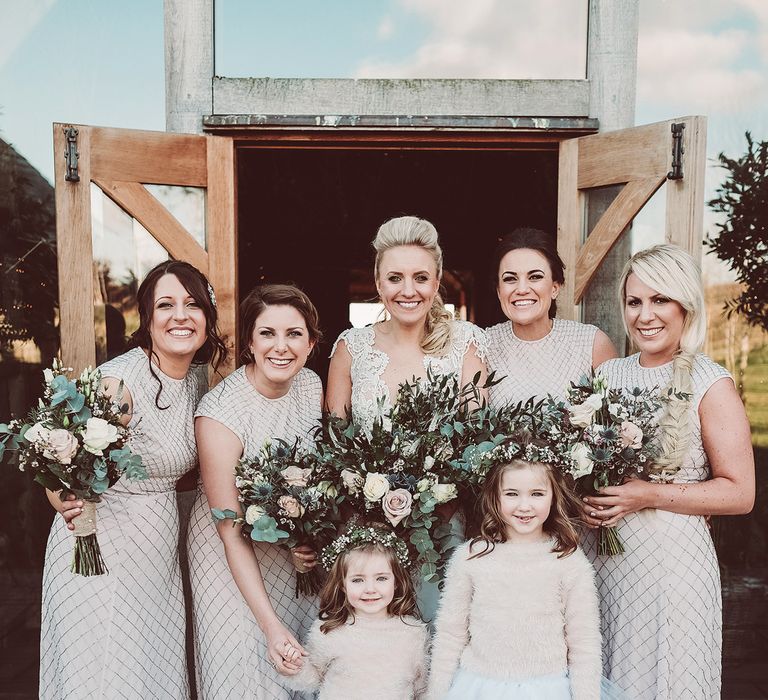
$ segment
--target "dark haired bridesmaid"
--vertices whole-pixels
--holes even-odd
[[[114,397],[123,381],[122,402],[128,405],[126,425],[139,428],[131,436],[131,449],[143,459],[149,478],[136,482],[120,480],[102,496],[97,511],[99,544],[110,573],[86,578],[69,573],[72,551],[71,519],[80,513],[82,502],[73,498],[63,502],[52,492],[48,498],[63,517],[54,519],[47,545],[43,584],[39,697],[43,698],[189,698],[185,648],[185,615],[178,555],[179,520],[175,495],[175,482],[198,463],[192,417],[205,385],[193,365],[219,364],[227,350],[216,330],[217,312],[206,276],[187,263],[169,260],[151,269],[138,291],[140,326],[131,339],[132,349],[100,366],[105,392]]]
[[[564,281],[564,266],[557,252],[555,237],[537,229],[519,228],[502,238],[493,254],[493,267],[496,280],[496,291],[503,311],[508,320],[486,330],[488,368],[504,379],[489,390],[489,403],[495,408],[528,400],[532,397],[544,398],[548,393],[563,398],[572,381],[576,381],[606,360],[616,357],[616,351],[607,335],[593,325],[556,318],[556,300]]]

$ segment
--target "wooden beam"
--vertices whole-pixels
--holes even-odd
[[[587,137],[580,141],[578,188],[584,189],[628,182],[666,175],[671,165],[672,136],[669,121]]]
[[[492,80],[470,79],[297,79],[279,78],[230,78],[214,77],[213,82],[213,114],[286,115],[317,114],[333,120],[339,115],[470,115],[517,117],[586,117],[589,109],[589,83],[585,80]]]
[[[665,240],[680,246],[692,254],[696,261],[700,263],[702,251],[704,200],[706,161],[706,136],[707,124],[706,117],[698,116],[675,120],[685,123],[686,127],[683,133],[683,178],[679,180],[669,180],[667,186]]]
[[[665,177],[657,177],[628,182],[602,215],[579,252],[575,267],[574,302],[579,303],[602,261],[638,212],[665,181]]]
[[[79,182],[65,181],[65,159],[66,143],[64,128],[74,125],[54,123],[53,128],[57,247],[61,359],[65,366],[72,367],[78,375],[85,367],[96,365],[94,314],[94,270],[92,235],[90,179],[91,129],[78,125],[77,148],[79,155]]]
[[[94,178],[94,182],[119,206],[143,225],[158,242],[167,250],[171,257],[189,262],[207,276],[209,265],[208,254],[194,238],[164,206],[141,184],[133,182],[107,181]]]
[[[557,242],[558,252],[565,266],[565,283],[558,296],[558,316],[566,319],[579,320],[580,312],[574,297],[576,266],[576,261],[582,238],[583,203],[584,197],[577,186],[579,151],[579,139],[561,141],[559,152]]]
[[[164,0],[166,128],[168,132],[183,133],[200,133],[202,129],[202,116],[213,112],[212,80],[214,73],[214,0]]]
[[[91,128],[92,153],[91,164],[91,178],[108,182],[117,181],[201,187],[207,187],[206,152],[206,137],[190,134],[169,134],[164,132],[144,131],[108,128]]]
[[[237,271],[238,267],[237,204],[237,193],[235,151],[233,139],[228,137],[213,137],[208,139],[208,157],[209,181],[206,210],[209,270],[209,279],[216,293],[220,332],[225,336],[230,354],[226,364],[218,369],[224,377],[235,368],[238,350],[237,343],[237,309],[239,298]],[[214,375],[212,383],[217,381]]]

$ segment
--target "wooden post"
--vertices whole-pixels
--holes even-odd
[[[202,117],[213,112],[214,38],[213,32],[214,0],[164,0],[165,69],[166,85],[166,131],[181,133],[202,133]]]
[[[639,15],[639,0],[589,0],[587,76],[590,84],[590,116],[598,118],[601,132],[634,126],[637,64],[637,46]],[[585,296],[583,319],[600,327],[612,340],[621,354],[625,346],[625,336],[616,295],[616,282],[626,261],[631,253],[631,238],[627,231],[606,257],[595,275]],[[615,187],[589,193],[586,227],[590,231],[616,195]]]

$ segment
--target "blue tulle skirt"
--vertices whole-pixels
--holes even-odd
[[[571,700],[571,689],[567,673],[544,676],[521,680],[505,680],[481,676],[459,668],[445,700]],[[602,678],[600,700],[626,700],[626,695],[607,679]]]

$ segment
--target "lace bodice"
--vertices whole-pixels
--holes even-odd
[[[390,358],[385,352],[375,347],[375,326],[361,328],[351,328],[341,333],[334,345],[331,356],[335,353],[339,342],[343,340],[352,359],[351,370],[352,389],[351,404],[352,418],[370,429],[380,411],[387,412],[392,406],[393,399],[383,377]],[[483,331],[469,322],[456,320],[452,322],[451,339],[447,352],[441,356],[423,355],[424,382],[428,371],[436,375],[454,374],[460,382],[463,363],[467,351],[472,347],[479,358],[484,360],[485,356]]]
[[[692,372],[693,388],[693,396],[691,404],[691,431],[688,452],[674,478],[675,483],[690,483],[702,481],[711,478],[711,469],[702,443],[701,428],[698,411],[700,402],[711,385],[723,377],[730,377],[729,372],[703,354],[698,354],[695,359]],[[606,378],[611,388],[631,387],[664,389],[671,380],[673,371],[672,362],[656,367],[646,368],[639,364],[639,353],[628,357],[609,360],[599,365],[598,372]]]
[[[548,394],[558,397],[564,397],[571,383],[590,373],[592,368],[592,353],[595,336],[598,330],[596,326],[563,319],[554,319],[551,331],[543,338],[533,341],[525,341],[515,335],[511,322],[507,321],[486,329],[486,336],[489,371],[493,371],[501,381],[489,389],[489,403],[492,408],[498,409],[508,404],[515,404],[533,397],[541,399]]]

